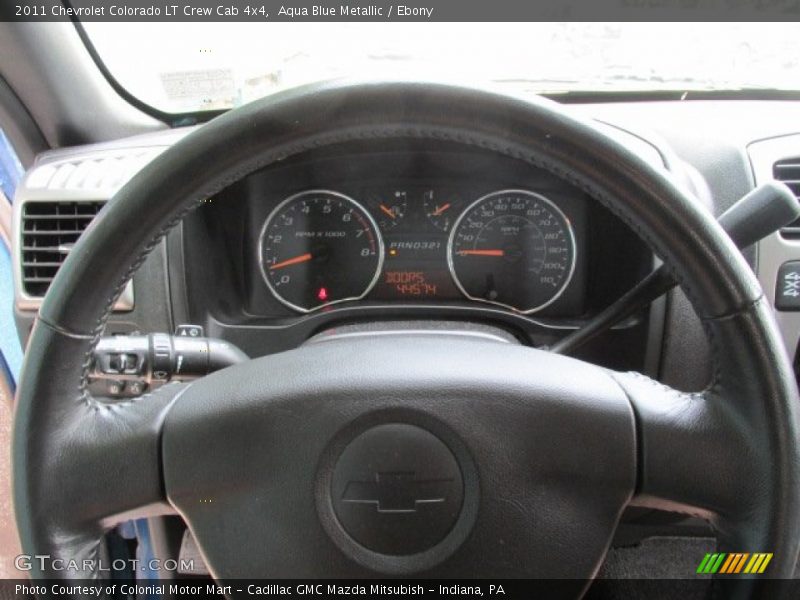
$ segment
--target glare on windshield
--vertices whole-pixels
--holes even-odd
[[[150,24],[85,22],[84,26],[100,56],[118,82],[141,101],[169,113],[232,108],[284,88],[337,77],[436,79],[481,84],[487,82],[515,88],[517,92],[624,91],[677,91],[767,89],[800,90],[800,38],[796,24],[786,23],[269,23],[261,24],[233,23],[166,23]]]

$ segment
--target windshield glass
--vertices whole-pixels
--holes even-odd
[[[800,36],[794,23],[485,23],[162,23],[152,24],[88,22],[83,25],[100,56],[116,80],[134,96],[159,110],[174,113],[231,108],[284,88],[336,77],[438,79],[480,84],[489,82],[515,88],[517,92],[624,91],[683,91],[759,89],[800,90]]]

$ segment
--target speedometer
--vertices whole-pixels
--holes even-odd
[[[573,274],[576,262],[576,249],[573,229],[567,217],[552,201],[537,193],[523,190],[505,190],[492,193],[477,200],[462,213],[454,224],[448,243],[448,263],[453,280],[462,293],[470,299],[500,305],[524,313],[531,313],[542,309],[554,302],[565,290]]]
[[[331,304],[363,298],[376,283],[383,263],[384,253],[383,245],[376,223],[365,209],[350,197],[329,190],[311,190],[294,195],[281,202],[266,219],[259,240],[259,261],[263,277],[270,290],[279,301],[300,312],[308,312]]]

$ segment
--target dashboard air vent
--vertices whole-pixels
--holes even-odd
[[[79,237],[102,207],[105,202],[74,202],[36,201],[27,203],[22,207],[21,226],[21,277],[23,290],[29,297],[43,297],[61,265]]]
[[[796,158],[786,159],[776,162],[773,167],[773,175],[774,179],[784,182],[800,200],[800,157]],[[800,218],[781,229],[781,236],[792,239],[800,239]]]

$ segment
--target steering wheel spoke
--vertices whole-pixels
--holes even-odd
[[[706,320],[705,324],[715,351],[716,367],[714,379],[704,392],[693,394],[683,393],[638,374],[613,374],[627,394],[636,413],[639,454],[639,485],[634,503],[706,517],[715,528],[720,550],[731,552],[774,552],[770,568],[772,577],[791,577],[797,561],[795,550],[777,552],[775,542],[782,528],[796,527],[780,517],[785,507],[796,504],[800,482],[798,470],[798,427],[796,407],[782,400],[796,395],[794,376],[788,364],[780,355],[780,338],[767,302],[762,297],[751,306],[724,317]],[[760,585],[736,588],[736,594],[771,597],[775,594]]]
[[[725,404],[724,400],[709,392],[694,394],[684,393],[637,373],[615,373],[614,377],[627,394],[636,415],[639,459],[639,481],[635,503],[692,514],[710,519],[720,515],[730,515],[736,507],[743,507],[742,498],[754,491],[748,488],[758,464],[747,443],[747,428]]]
[[[148,394],[130,401],[113,404],[105,404],[93,399],[87,402],[87,415],[77,423],[67,444],[74,463],[84,465],[88,473],[94,474],[95,482],[87,478],[76,487],[76,491],[93,500],[90,504],[83,500],[87,510],[85,518],[100,520],[103,524],[110,525],[129,518],[172,512],[164,493],[161,478],[160,453],[161,432],[164,419],[170,407],[190,385],[186,383],[170,383]],[[88,485],[91,489],[81,490]]]
[[[23,546],[39,542],[30,536],[44,521],[59,533],[64,542],[51,555],[64,559],[92,558],[99,548],[100,536],[107,528],[127,518],[168,513],[171,509],[164,496],[160,472],[160,432],[164,416],[173,400],[181,394],[187,385],[170,385],[135,401],[116,404],[106,404],[88,396],[76,384],[92,342],[88,336],[70,335],[38,320],[35,334],[48,342],[32,349],[25,360],[54,366],[49,377],[38,378],[37,385],[24,387],[18,392],[17,427],[25,426],[26,439],[15,439],[14,468],[16,473],[15,500]],[[30,462],[43,465],[40,469],[25,469]],[[72,573],[73,576],[91,576],[92,573]],[[55,576],[45,568],[42,576]]]

